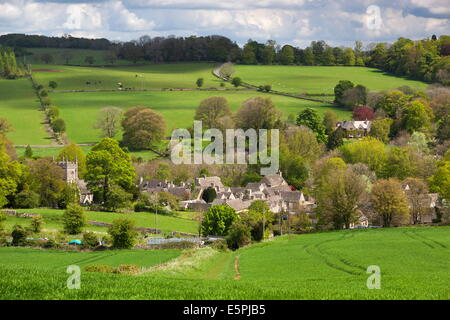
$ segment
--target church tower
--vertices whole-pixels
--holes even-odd
[[[62,168],[64,172],[64,176],[63,179],[68,183],[77,183],[78,179],[78,163],[76,162],[72,162],[64,160],[57,163]]]

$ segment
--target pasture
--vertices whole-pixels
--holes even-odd
[[[39,109],[39,102],[32,88],[31,81],[27,78],[21,78],[23,79],[11,80],[0,79],[0,117],[5,117],[14,129],[6,135],[16,144],[33,144],[37,145],[50,143],[50,139],[42,124],[44,120],[42,112]]]
[[[202,100],[214,96],[222,96],[226,98],[232,111],[236,111],[245,100],[258,96],[270,97],[277,108],[282,111],[285,119],[291,113],[296,115],[303,109],[307,107],[313,107],[321,113],[331,109],[337,113],[340,119],[345,119],[349,117],[349,112],[324,104],[286,97],[272,95],[256,92],[246,92],[224,91],[215,92],[197,91],[186,92],[176,91],[166,92],[91,92],[69,93],[51,93],[52,100],[61,110],[61,115],[67,123],[67,133],[70,140],[76,143],[91,143],[99,140],[99,131],[93,128],[99,111],[103,107],[112,105],[125,109],[140,105],[146,106],[161,114],[167,123],[167,135],[169,136],[175,128],[187,128],[192,126],[196,109]]]
[[[246,299],[437,299],[448,300],[450,296],[448,285],[450,281],[449,237],[450,227],[412,227],[383,229],[351,230],[281,237],[232,252],[216,252],[210,248],[184,252],[181,256],[167,264],[140,275],[124,275],[83,272],[81,290],[69,290],[65,288],[67,275],[63,266],[81,261],[86,266],[80,252],[69,253],[18,248],[0,248],[2,259],[0,266],[0,299]],[[366,285],[369,275],[365,270],[372,265],[380,266],[381,273],[381,288],[369,290]],[[136,263],[136,257],[124,257],[119,254],[112,257],[115,264]],[[58,261],[57,257],[71,254],[70,259]],[[235,265],[237,259],[240,278],[236,278]],[[146,251],[150,260],[155,251]],[[94,264],[102,262],[101,257]]]
[[[419,81],[411,80],[390,75],[384,73],[378,69],[362,67],[332,66],[263,66],[235,65],[236,72],[234,76],[239,76],[245,81],[255,85],[272,85],[272,89],[292,93],[308,93],[315,94],[319,93],[334,94],[334,86],[341,80],[349,80],[355,84],[362,84],[372,91],[379,91],[397,88],[406,85],[416,89],[424,89],[429,84]]]

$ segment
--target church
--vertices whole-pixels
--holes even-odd
[[[63,169],[64,174],[63,178],[66,183],[73,183],[77,185],[80,195],[80,205],[91,205],[93,202],[93,194],[87,187],[86,182],[78,177],[78,161],[72,162],[65,160],[63,160],[56,163]]]

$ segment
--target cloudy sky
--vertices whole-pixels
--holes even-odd
[[[303,47],[313,40],[324,40],[333,45],[350,45],[356,40],[361,40],[367,43],[377,41],[393,41],[401,36],[417,39],[433,35],[450,34],[450,0],[221,0],[95,0],[91,1],[71,0],[0,0],[0,34],[15,33],[54,35],[68,34],[92,38],[105,37],[112,40],[133,40],[142,35],[157,36],[175,35],[180,36],[218,34],[227,36],[243,45],[249,38],[260,41],[272,39],[282,44],[290,44]]]

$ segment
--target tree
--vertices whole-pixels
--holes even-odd
[[[53,131],[58,134],[63,133],[66,131],[66,125],[65,121],[61,118],[57,118],[59,119],[54,120],[51,125]]]
[[[430,124],[430,118],[424,106],[420,101],[414,101],[408,104],[407,104],[402,113],[402,128],[406,130],[410,133],[412,133],[419,130],[428,128]]]
[[[387,178],[396,177],[402,180],[408,177],[412,176],[414,169],[414,164],[410,156],[410,152],[407,148],[391,147],[387,153],[384,165],[378,173],[379,177]]]
[[[0,232],[3,232],[4,226],[4,221],[6,221],[7,217],[6,219],[6,214],[4,212],[0,211]]]
[[[373,110],[369,107],[363,106],[357,106],[353,111],[352,115],[354,120],[363,121],[369,120],[369,121],[373,120],[375,114]]]
[[[0,117],[0,135],[4,135],[13,130],[11,126],[8,122],[6,118],[4,118]]]
[[[372,122],[371,129],[369,135],[376,138],[381,141],[385,143],[389,142],[389,136],[391,129],[392,123],[393,125],[394,120],[390,118],[385,118],[383,119],[377,119]]]
[[[351,81],[347,80],[342,80],[335,86],[334,91],[335,95],[335,99],[334,101],[340,105],[343,105],[343,101],[342,99],[345,91],[354,87],[354,85]]]
[[[356,62],[355,57],[355,55],[352,49],[353,48],[346,48],[344,52],[343,61],[344,65],[350,66],[354,66]]]
[[[40,158],[29,163],[30,177],[32,188],[35,191],[39,194],[40,201],[40,205],[46,207],[56,207],[58,204],[58,200],[65,184],[63,180],[63,169],[54,163],[52,159],[47,157],[48,158]]]
[[[58,85],[57,82],[52,80],[53,81],[50,81],[48,86],[53,89],[56,89]]]
[[[120,148],[117,141],[109,138],[103,138],[98,144],[94,146],[88,154],[86,162],[87,170],[85,177],[88,188],[93,191],[96,198],[100,202],[108,200],[109,191],[112,185],[118,185],[128,192],[134,186],[135,172],[134,168],[132,165],[130,155]]]
[[[204,83],[204,79],[202,78],[198,78],[196,82],[197,87],[200,88],[202,87]]]
[[[230,228],[233,223],[238,220],[238,216],[234,209],[226,205],[215,205],[210,207],[204,216],[201,225],[201,233],[206,236],[207,235],[214,235],[223,236],[227,235]]]
[[[420,222],[422,217],[426,212],[427,207],[425,203],[424,204],[424,199],[426,199],[428,192],[428,187],[426,183],[421,179],[413,178],[409,178],[403,181],[403,185],[407,186],[406,194],[409,202],[410,211],[413,222],[414,225]]]
[[[8,197],[15,195],[22,180],[25,172],[25,167],[16,161],[12,161],[7,151],[7,147],[8,140],[4,136],[0,136],[0,208],[4,206],[8,203]]]
[[[29,159],[33,157],[33,152],[30,146],[31,145],[27,145],[26,150],[25,148],[25,152],[24,154],[25,158],[29,158]]]
[[[365,137],[358,141],[354,141],[350,143],[343,145],[340,149],[344,158],[347,163],[363,163],[367,165],[370,169],[378,173],[381,172],[386,160],[387,154],[384,144],[380,141],[372,137]]]
[[[293,63],[294,61],[294,49],[293,47],[289,45],[285,45],[282,49],[279,54],[279,58],[280,62],[284,65],[288,65]]]
[[[52,107],[47,108],[46,112],[48,119],[52,122],[59,117],[60,112],[59,108],[55,106],[50,106]]]
[[[112,238],[112,244],[114,248],[123,249],[129,249],[133,248],[136,242],[137,232],[134,230],[135,226],[135,221],[128,218],[120,218],[113,221],[112,225],[108,228],[108,232]]]
[[[81,233],[86,224],[86,219],[83,208],[77,204],[69,204],[63,215],[63,219],[64,231],[69,234],[77,234]]]
[[[69,204],[78,204],[80,201],[80,192],[77,185],[74,183],[66,183],[64,187],[60,193],[58,199],[58,207],[62,209],[66,209],[67,208]]]
[[[321,177],[321,182],[320,186],[316,192],[317,196],[318,211],[320,224],[332,224],[335,229],[349,228],[351,223],[356,220],[359,207],[366,189],[365,184],[362,178],[349,169],[341,169],[339,170],[334,170]]]
[[[257,98],[252,98],[245,101],[237,112],[235,116],[237,126],[245,130],[252,128],[258,131],[260,129],[270,129],[279,128],[281,124],[281,114],[276,108],[273,104],[270,98],[255,97]]]
[[[335,112],[331,110],[326,110],[328,111],[325,111],[322,123],[325,128],[326,132],[326,134],[329,134],[335,130],[337,122],[338,122],[336,113]]]
[[[241,78],[237,77],[234,77],[231,82],[233,85],[233,86],[237,88],[237,87],[241,86],[242,82]]]
[[[217,194],[214,188],[210,187],[209,187],[205,189],[202,194],[202,198],[206,203],[210,203],[214,201],[217,196]]]
[[[437,133],[436,137],[442,142],[450,139],[450,115],[447,115],[447,116],[440,120],[438,126]]]
[[[261,200],[257,200],[252,202],[248,209],[246,213],[241,214],[241,220],[240,222],[249,226],[252,240],[256,241],[260,241],[268,237],[267,236],[268,226],[273,222],[274,218],[274,214],[270,210],[269,206],[265,201]]]
[[[450,151],[447,151],[446,154],[442,160],[438,162],[438,167],[436,172],[429,180],[430,191],[432,192],[439,193],[443,199],[450,200]]]
[[[333,150],[337,148],[338,148],[344,144],[345,133],[339,128],[334,131],[328,136],[327,145],[327,149],[329,150]]]
[[[93,127],[101,130],[101,137],[114,138],[118,132],[120,128],[120,124],[122,120],[123,116],[123,110],[120,108],[112,106],[106,107],[101,109],[97,118],[97,122]]]
[[[316,160],[320,157],[324,150],[322,145],[317,141],[316,136],[310,128],[303,126],[300,127],[295,127],[285,130],[285,134],[282,138],[281,142],[280,150],[284,149],[292,155],[300,156],[308,162],[312,162]]]
[[[230,63],[226,63],[224,64],[223,64],[219,71],[219,74],[223,77],[227,79],[228,79],[232,76],[235,71],[232,64]]]
[[[355,87],[344,90],[342,97],[340,100],[342,105],[351,110],[360,105],[365,105],[367,101],[367,88],[361,85],[358,85]]]
[[[124,146],[126,146],[132,150],[140,150],[150,148],[155,144],[159,143],[164,137],[166,130],[166,124],[162,116],[154,111],[143,106],[137,106],[126,111],[122,123],[122,127],[124,132],[122,142]]]
[[[202,100],[196,111],[194,119],[202,121],[203,128],[207,129],[214,128],[221,128],[220,118],[221,119],[225,117],[231,116],[232,113],[228,105],[227,100],[223,97],[211,97],[204,100]]]
[[[242,247],[251,243],[251,231],[249,226],[242,223],[236,223],[231,226],[231,227],[229,232],[226,238],[226,240],[228,248],[233,249],[231,250],[236,250]]]
[[[255,49],[251,44],[250,42],[245,45],[244,46],[242,53],[242,60],[243,64],[256,64],[256,54]]]
[[[63,161],[76,162],[78,165],[78,178],[83,179],[84,176],[86,172],[86,156],[81,147],[75,144],[69,144],[64,147],[58,154],[57,158],[55,159],[58,161]]]
[[[380,179],[373,186],[371,200],[373,206],[376,214],[380,217],[384,227],[389,227],[393,224],[400,224],[409,214],[408,201],[400,183],[396,178],[392,178],[387,180]]]
[[[119,186],[116,185],[112,185],[109,189],[107,195],[105,203],[104,201],[104,206],[103,206],[106,211],[114,212],[121,208],[125,208],[130,206],[131,205],[132,195]]]
[[[37,216],[33,216],[31,223],[31,227],[33,232],[37,233],[41,232],[43,221],[44,223],[43,217],[40,215],[35,215]]]
[[[92,56],[86,56],[84,62],[89,64],[91,65],[95,62],[95,58]]]
[[[317,111],[311,108],[306,108],[300,112],[296,120],[296,124],[299,126],[305,126],[309,128],[314,132],[319,143],[325,143],[327,138],[325,131],[326,130],[323,124]]]
[[[53,62],[54,59],[52,55],[48,53],[46,53],[41,56],[41,59],[44,63],[48,64],[52,62]]]
[[[395,118],[397,111],[401,111],[408,101],[408,97],[402,92],[398,90],[394,90],[384,94],[375,107],[376,110],[381,109],[385,111],[389,117]]]
[[[11,234],[12,238],[12,245],[15,246],[21,246],[26,244],[27,240],[26,241],[27,234],[28,234],[26,229],[20,225],[16,225],[18,224],[14,225],[13,230]]]

